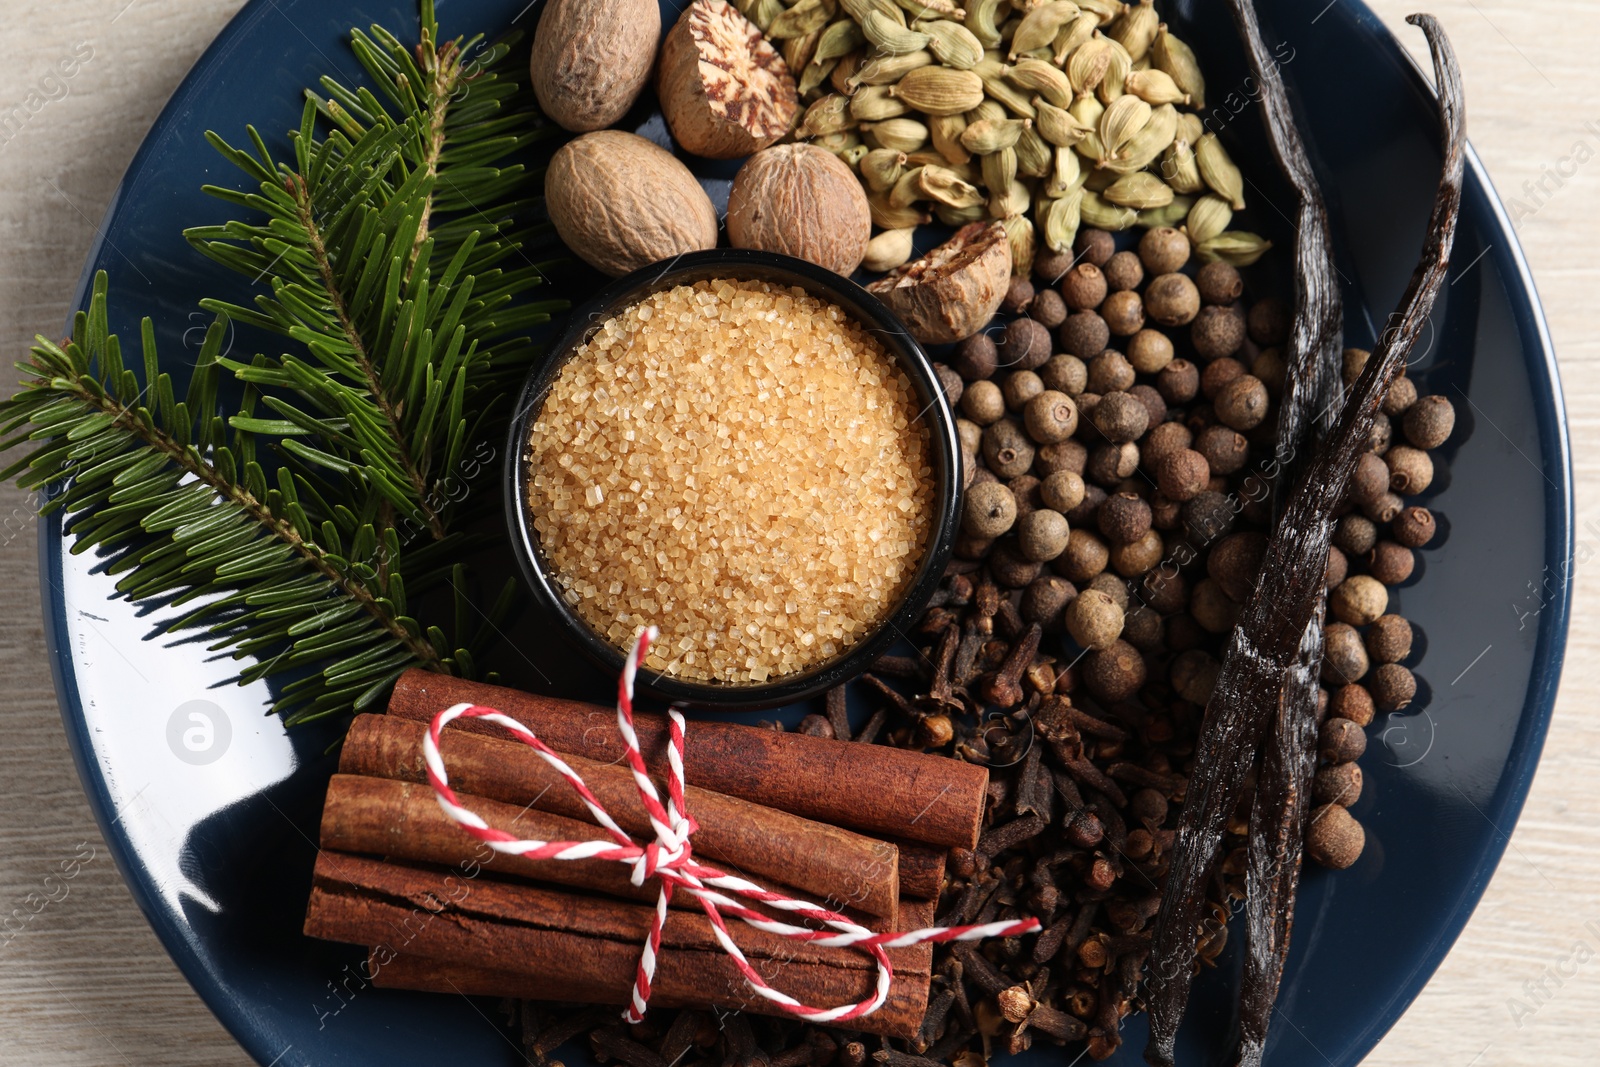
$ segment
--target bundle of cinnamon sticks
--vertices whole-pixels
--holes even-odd
[[[422,752],[427,723],[440,711],[462,701],[493,707],[526,725],[573,767],[617,823],[641,843],[653,837],[611,710],[413,670],[398,680],[386,715],[362,715],[351,725],[327,796],[305,930],[311,936],[368,947],[371,980],[380,987],[591,1003],[626,1003],[658,889],[631,885],[627,866],[608,860],[535,860],[496,854],[446,819],[427,784]],[[695,721],[687,731],[684,757],[688,809],[700,826],[691,843],[699,859],[782,893],[825,904],[876,931],[931,926],[949,848],[976,845],[983,809],[987,770],[946,758],[716,721]],[[606,838],[571,785],[528,748],[492,724],[462,718],[445,730],[439,749],[461,803],[521,839],[584,840]],[[712,936],[710,922],[686,894],[677,894],[664,934],[651,1004],[781,1011],[754,994]],[[864,998],[874,986],[875,966],[866,952],[798,943],[733,923],[735,940],[764,979],[804,1003],[827,1007]],[[895,974],[884,1006],[855,1024],[865,1032],[912,1037],[927,1007],[933,950],[926,944],[889,951]],[[636,727],[647,764],[662,769],[667,738],[665,717],[636,715]]]

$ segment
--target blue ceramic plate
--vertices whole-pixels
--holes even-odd
[[[1413,373],[1424,389],[1453,399],[1460,421],[1428,498],[1442,531],[1397,602],[1419,629],[1421,696],[1408,714],[1374,724],[1357,815],[1369,830],[1366,854],[1348,873],[1309,872],[1268,1057],[1271,1064],[1356,1064],[1416,996],[1461,929],[1500,858],[1534,772],[1557,684],[1569,611],[1566,576],[1573,535],[1570,458],[1554,361],[1531,281],[1504,212],[1473,157],[1452,275]],[[41,575],[56,684],[81,776],[118,864],[157,933],[203,999],[254,1057],[275,1067],[521,1063],[490,1002],[374,990],[359,977],[360,952],[303,938],[300,928],[325,782],[332,769],[326,732],[283,732],[262,686],[229,686],[230,664],[156,631],[162,615],[115,598],[98,559],[68,554],[57,521],[41,527]],[[210,128],[237,142],[253,122],[280,154],[300,116],[300,91],[324,73],[359,78],[345,43],[351,25],[415,26],[411,0],[253,0],[218,38],[174,95],[129,169],[87,263],[79,307],[94,269],[110,271],[112,327],[130,335],[143,315],[154,316],[165,364],[181,373],[203,336],[200,295],[248,299],[245,289],[185,246],[181,228],[224,218],[225,207],[201,194],[201,183],[241,181],[202,140]],[[1396,302],[1417,256],[1439,168],[1434,111],[1425,80],[1365,6],[1262,0],[1263,12],[1328,192],[1346,284],[1350,344],[1368,344]],[[1213,129],[1225,126],[1251,158],[1265,159],[1247,71],[1221,3],[1168,0],[1163,10],[1202,58],[1214,92]],[[1237,958],[1199,984],[1183,1039],[1185,1064],[1220,1063],[1227,1047]],[[504,658],[517,683],[598,696],[597,678],[575,676],[535,628]],[[501,31],[526,12],[527,0],[440,0],[447,33]],[[1273,174],[1251,173],[1254,224],[1288,248],[1287,197]],[[1116,1063],[1138,1063],[1145,1025],[1134,1019]],[[1037,1062],[1066,1062],[1047,1048],[1031,1054]],[[242,334],[234,342],[246,353],[258,342]]]

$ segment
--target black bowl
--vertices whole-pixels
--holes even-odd
[[[804,261],[766,252],[720,249],[688,254],[624,276],[570,315],[568,325],[524,387],[509,429],[505,476],[505,507],[513,549],[540,610],[557,622],[562,633],[602,669],[620,673],[626,653],[593,631],[564,601],[540,549],[526,501],[529,466],[525,458],[528,429],[564,362],[607,320],[652,293],[713,278],[762,281],[800,287],[812,295],[839,306],[875,335],[911,380],[921,402],[921,419],[929,430],[937,512],[920,567],[898,606],[876,628],[832,659],[808,670],[752,685],[693,682],[641,669],[638,683],[649,694],[665,700],[727,710],[774,707],[815,695],[857,674],[905,634],[921,614],[944,573],[959,521],[960,479],[959,441],[952,413],[926,353],[901,324],[880,302],[848,279]]]

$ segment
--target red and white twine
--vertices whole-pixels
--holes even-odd
[[[648,844],[638,845],[611,818],[577,773],[523,724],[491,708],[465,703],[455,705],[434,716],[423,746],[429,781],[446,816],[497,852],[543,860],[609,859],[631,865],[633,884],[642,886],[650,877],[660,880],[660,891],[624,1019],[637,1022],[645,1015],[672,893],[680,888],[696,898],[710,921],[714,935],[755,993],[787,1011],[817,1023],[850,1021],[868,1015],[886,1002],[893,971],[886,950],[922,943],[1015,936],[1035,932],[1041,927],[1036,918],[957,927],[932,927],[909,932],[875,933],[820,905],[775,893],[747,880],[695,861],[690,840],[697,826],[685,805],[683,755],[685,720],[676,709],[669,711],[667,799],[663,801],[647,770],[633,722],[632,702],[636,672],[657,632],[652,626],[638,636],[619,679],[618,726],[626,745],[625,754],[656,837]],[[488,825],[478,814],[461,805],[450,785],[438,746],[443,727],[460,717],[483,719],[503,727],[529,746],[569,782],[613,841],[545,841],[521,839]],[[858,1002],[830,1008],[807,1005],[768,985],[729,934],[723,914],[734,916],[752,927],[787,938],[827,947],[853,947],[868,953],[878,966],[873,994]],[[831,928],[821,929],[780,922],[721,893],[719,889],[783,912],[791,912]]]

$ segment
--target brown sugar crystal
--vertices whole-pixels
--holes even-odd
[[[646,665],[687,680],[751,684],[804,670],[834,658],[871,632],[895,608],[923,558],[933,517],[933,477],[928,436],[914,386],[881,345],[841,308],[797,290],[758,282],[712,280],[654,293],[604,323],[560,370],[529,433],[529,504],[541,547],[566,600],[597,634],[622,648],[648,623],[662,630]]]

